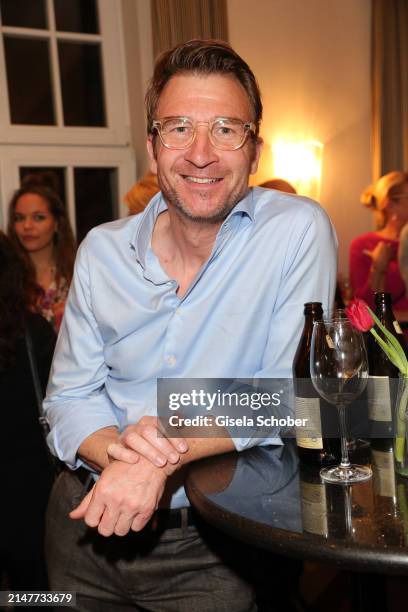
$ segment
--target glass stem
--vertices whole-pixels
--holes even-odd
[[[342,403],[337,405],[338,412],[339,416],[340,427],[341,443],[341,464],[340,464],[342,468],[350,468],[350,463],[348,454],[347,441],[346,414],[345,409],[345,405],[346,404]]]

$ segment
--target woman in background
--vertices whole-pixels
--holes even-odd
[[[379,291],[391,292],[394,311],[398,319],[397,311],[408,311],[408,301],[405,285],[400,273],[397,256],[401,229],[408,221],[408,173],[396,171],[382,176],[379,180],[364,191],[361,197],[361,203],[374,211],[377,230],[360,235],[352,241],[350,248],[350,279],[354,296],[365,300],[370,306],[374,308],[374,292]]]
[[[400,235],[400,240],[398,252],[398,261],[401,275],[403,279],[405,284],[406,290],[408,293],[408,222],[403,228]]]
[[[35,182],[25,183],[15,193],[9,206],[8,235],[14,245],[25,259],[30,268],[37,283],[42,289],[37,305],[39,311],[53,326],[58,333],[62,318],[69,287],[72,277],[75,254],[75,242],[64,205],[55,191],[46,185]]]
[[[2,488],[2,500],[0,506],[0,523],[3,527],[0,542],[0,574],[5,573],[8,586],[12,590],[47,590],[47,582],[43,548],[44,532],[44,516],[53,476],[44,438],[38,419],[38,410],[35,391],[26,344],[26,333],[30,335],[43,394],[45,390],[55,343],[55,334],[51,326],[38,314],[34,314],[30,309],[36,301],[38,288],[30,279],[30,273],[7,237],[0,231],[0,387],[1,409],[0,446],[0,480]]]

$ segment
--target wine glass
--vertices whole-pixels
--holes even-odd
[[[325,312],[323,318],[326,320],[331,320],[344,319],[349,320],[345,308],[338,308],[336,307]],[[361,449],[367,448],[369,446],[369,442],[367,440],[360,438],[353,438],[347,437],[347,443],[348,451],[355,451]]]
[[[322,317],[326,320],[330,320],[345,319],[349,320],[347,316],[346,311],[344,308],[340,308],[334,307],[334,308],[327,310],[324,313],[324,317]]]
[[[362,334],[354,328],[348,319],[343,318],[315,321],[313,329],[310,359],[310,371],[313,384],[318,393],[327,401],[336,405],[339,415],[341,439],[341,465],[323,468],[320,473],[322,480],[333,483],[347,484],[363,481],[369,479],[372,473],[369,466],[351,465],[349,460],[347,442],[346,415],[346,406],[354,401],[366,387],[368,376],[368,364],[366,351]]]

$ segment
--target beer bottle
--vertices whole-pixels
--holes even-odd
[[[300,460],[306,463],[315,464],[328,464],[336,461],[336,455],[339,456],[339,440],[334,437],[338,431],[338,419],[335,407],[322,399],[314,388],[311,380],[310,369],[310,354],[313,325],[314,321],[322,319],[323,315],[322,304],[318,302],[311,302],[304,305],[305,324],[294,359],[292,371],[293,371],[295,398],[295,419],[305,419],[306,426],[296,427],[296,438]]]
[[[391,362],[371,333],[368,333],[367,348],[369,364],[369,378],[367,388],[367,400],[370,437],[376,439],[393,438],[393,414],[396,397],[398,377],[399,372],[397,367]],[[407,348],[402,331],[392,311],[391,294],[384,292],[376,292],[375,297],[375,311],[377,316],[386,329],[397,338],[407,354]]]

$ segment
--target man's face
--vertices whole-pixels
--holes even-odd
[[[185,217],[195,221],[217,223],[223,220],[229,212],[244,196],[247,190],[249,175],[256,172],[262,144],[260,140],[255,144],[249,135],[242,147],[234,151],[216,149],[210,142],[207,125],[198,125],[194,142],[186,149],[177,150],[164,147],[157,135],[154,149],[151,136],[148,140],[148,149],[151,160],[152,171],[157,172],[159,185],[169,206],[172,206]],[[194,121],[205,122],[218,117],[234,118],[246,122],[253,120],[249,99],[243,88],[235,78],[216,74],[203,76],[191,75],[179,75],[170,79],[160,96],[155,119],[161,120],[166,117],[182,116],[190,118]]]

